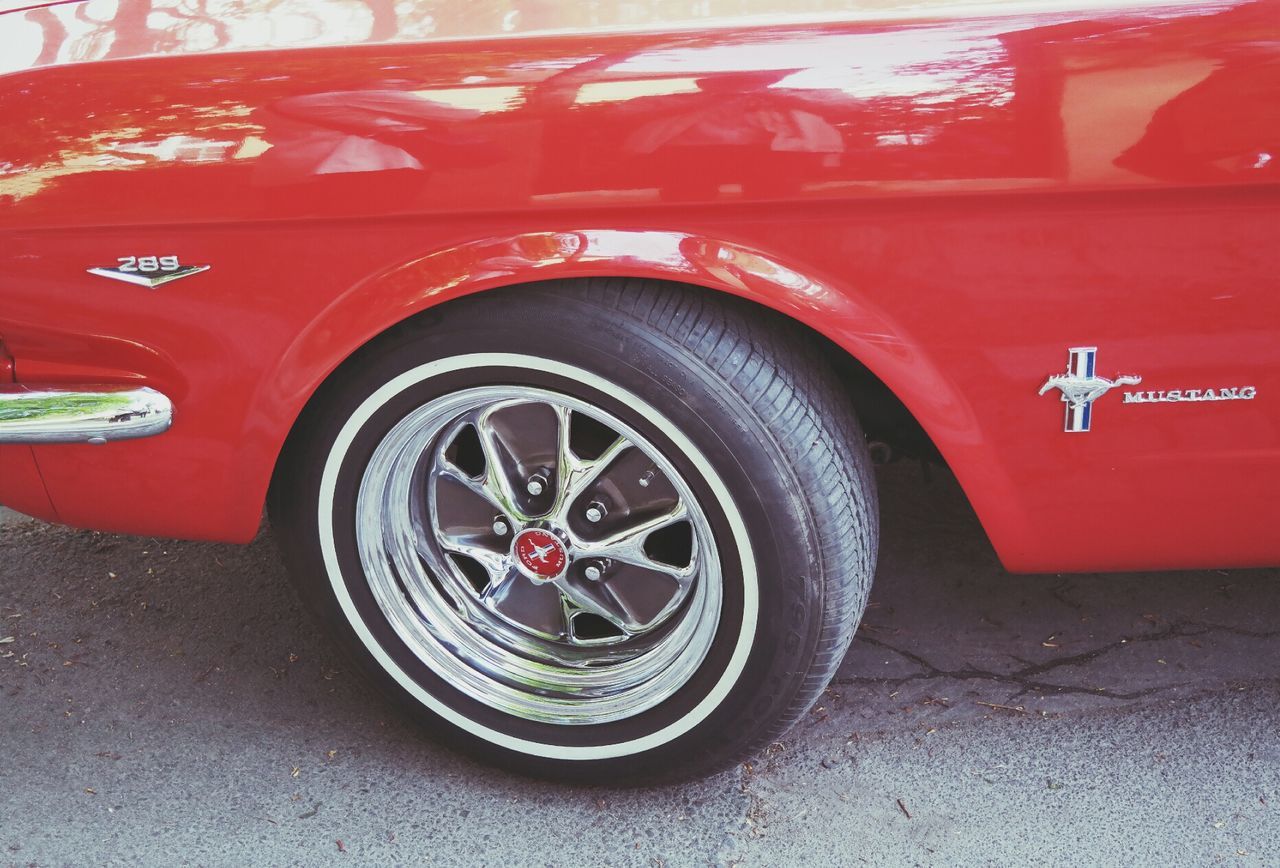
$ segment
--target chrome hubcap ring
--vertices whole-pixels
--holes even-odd
[[[715,637],[723,601],[721,567],[709,521],[685,479],[650,441],[621,419],[581,400],[550,390],[521,386],[485,386],[458,391],[425,403],[397,422],[376,447],[359,485],[356,532],[359,555],[373,598],[396,634],[419,659],[464,695],[521,718],[561,724],[597,724],[623,719],[653,708],[684,686],[706,657]]]

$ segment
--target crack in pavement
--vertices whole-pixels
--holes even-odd
[[[898,687],[910,682],[938,679],[967,680],[986,680],[1015,686],[1020,689],[1010,698],[1016,698],[1031,692],[1087,695],[1122,700],[1136,699],[1178,687],[1183,683],[1163,685],[1133,691],[1121,692],[1102,687],[1093,688],[1036,680],[1040,676],[1060,668],[1086,664],[1114,651],[1130,645],[1201,636],[1215,632],[1223,632],[1248,638],[1265,639],[1280,638],[1280,630],[1258,631],[1226,625],[1209,624],[1191,621],[1178,621],[1161,631],[1124,637],[1093,649],[1035,664],[1016,658],[1026,666],[1011,672],[998,672],[979,668],[966,661],[967,668],[947,670],[936,666],[920,655],[859,633],[854,640],[895,653],[925,670],[898,678],[881,678],[858,676],[834,679],[833,684],[887,684]]]

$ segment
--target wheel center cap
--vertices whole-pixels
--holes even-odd
[[[542,529],[533,528],[525,530],[517,534],[513,542],[513,553],[523,572],[536,580],[547,581],[557,578],[564,572],[568,561],[568,555],[564,545],[554,534]]]

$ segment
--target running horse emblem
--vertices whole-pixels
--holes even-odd
[[[555,550],[555,546],[550,544],[543,546],[539,546],[535,543],[533,546],[534,551],[531,557],[540,562],[545,563],[549,554]]]
[[[1042,396],[1055,387],[1061,391],[1061,400],[1067,404],[1064,430],[1068,432],[1087,432],[1091,428],[1092,403],[1116,386],[1141,384],[1141,377],[1133,375],[1121,375],[1112,380],[1095,374],[1097,347],[1079,347],[1069,349],[1069,359],[1067,373],[1051,375],[1038,392]]]

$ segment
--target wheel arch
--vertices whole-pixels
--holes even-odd
[[[905,453],[939,457],[952,468],[985,523],[983,503],[1003,503],[999,512],[1016,517],[1015,492],[988,448],[969,403],[924,349],[883,310],[852,288],[779,256],[736,243],[685,232],[644,230],[570,229],[483,239],[431,252],[371,276],[338,297],[297,336],[274,369],[264,376],[252,406],[281,408],[288,415],[277,419],[283,433],[267,479],[261,481],[256,494],[261,504],[291,434],[324,387],[344,365],[354,363],[361,350],[396,329],[461,298],[490,291],[517,291],[522,287],[553,280],[601,278],[648,278],[682,284],[693,289],[735,297],[755,306],[760,314],[805,330],[846,385],[870,439],[894,441]]]

